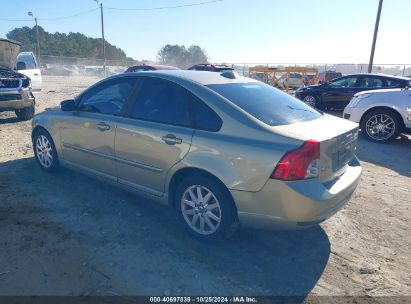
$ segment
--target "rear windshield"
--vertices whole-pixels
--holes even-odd
[[[313,120],[322,116],[322,114],[299,100],[281,91],[263,83],[254,82],[252,83],[240,83],[214,84],[206,85],[211,89],[229,100],[259,120],[271,126],[275,126],[291,124],[296,122]]]
[[[224,97],[261,121],[271,126],[283,125],[298,122],[314,120],[322,116],[322,114],[299,100],[271,86],[261,83],[242,83],[218,84],[206,85],[211,89]]]

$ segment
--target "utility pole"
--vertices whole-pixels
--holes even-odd
[[[368,69],[368,73],[371,73],[372,71],[374,56],[376,43],[379,26],[381,12],[383,1],[384,0],[379,0],[379,3],[377,15],[375,26],[373,39],[370,58]]]
[[[34,16],[32,12],[28,12],[28,15],[34,18],[35,23],[36,27],[36,35],[37,45],[37,49],[36,56],[38,61],[40,62],[40,49],[39,38],[39,34],[37,18],[35,17]]]
[[[94,0],[98,5],[99,3],[101,14],[101,24],[102,38],[103,56],[104,59],[103,64],[103,68],[104,76],[106,76],[106,54],[105,45],[104,28],[104,24],[103,9],[103,5],[101,2],[100,5],[98,0]]]

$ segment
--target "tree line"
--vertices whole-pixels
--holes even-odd
[[[103,53],[103,46],[101,38],[90,38],[81,33],[75,33],[71,32],[68,34],[56,32],[57,33],[49,33],[39,26],[39,43],[42,56],[56,56],[71,57],[101,59],[104,58]],[[158,51],[157,56],[158,63],[175,66],[181,68],[187,68],[193,65],[201,63],[208,63],[209,59],[206,51],[197,45],[192,45],[187,48],[183,45],[175,45],[167,44]],[[7,38],[22,43],[21,51],[28,51],[35,52],[37,44],[36,31],[35,27],[24,26],[20,28],[15,28],[6,34]],[[137,62],[133,58],[129,58],[123,50],[111,44],[106,41],[106,60],[124,60]],[[141,62],[147,62],[146,60]]]
[[[85,34],[71,32],[68,34],[56,32],[57,33],[49,33],[39,26],[39,40],[41,55],[54,56],[79,57],[82,58],[103,58],[103,46],[101,38],[91,38],[84,35]],[[7,38],[22,43],[21,51],[35,51],[37,42],[36,37],[36,27],[31,28],[26,26],[19,28],[15,28],[6,34]],[[127,59],[126,53],[121,49],[111,44],[106,41],[105,47],[106,49],[106,58],[109,60],[122,60]]]

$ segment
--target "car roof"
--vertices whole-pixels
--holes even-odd
[[[127,69],[141,68],[146,67],[151,67],[156,69],[173,70],[178,70],[178,68],[173,66],[166,65],[162,65],[146,64],[140,64],[142,65],[137,65],[131,66]]]
[[[385,74],[379,73],[360,73],[356,74],[349,74],[342,77],[353,76],[374,76],[381,77],[392,78],[396,79],[409,80],[409,78],[402,76],[397,76]]]
[[[220,73],[205,71],[178,70],[157,70],[155,71],[133,72],[127,73],[128,75],[149,76],[157,76],[161,78],[174,79],[182,79],[198,83],[204,85],[216,84],[237,83],[242,83],[257,82],[259,81],[250,78],[241,76],[235,73],[234,72],[235,78],[233,79],[223,76],[225,73],[229,73],[231,72]],[[119,74],[111,77],[122,77],[126,76],[126,74]]]

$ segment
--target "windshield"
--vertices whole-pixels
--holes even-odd
[[[322,114],[299,100],[281,91],[263,83],[253,83],[212,84],[206,86],[224,97],[261,121],[271,126],[283,125],[297,122],[314,120],[322,116]]]

